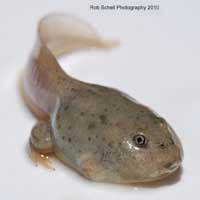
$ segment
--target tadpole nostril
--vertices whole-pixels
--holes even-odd
[[[161,148],[165,148],[165,144],[163,143],[161,143],[160,146]]]

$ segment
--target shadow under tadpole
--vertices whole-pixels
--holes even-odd
[[[181,179],[181,177],[183,172],[183,168],[182,166],[180,167],[174,172],[168,176],[163,179],[155,181],[143,183],[141,183],[129,184],[132,186],[140,188],[157,188],[165,186],[173,185],[178,183]]]

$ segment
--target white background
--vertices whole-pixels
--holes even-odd
[[[0,199],[13,200],[41,199],[56,200],[100,200],[107,199],[111,200],[132,199],[164,200],[175,199],[199,199],[200,173],[199,145],[200,141],[200,72],[199,68],[200,64],[199,58],[200,48],[200,22],[199,2],[194,0],[190,1],[178,0],[159,1],[93,0],[75,0],[71,1],[65,0],[31,0],[6,1],[0,0],[0,127]],[[60,11],[74,14],[86,20],[95,26],[101,35],[106,38],[119,39],[121,43],[120,48],[107,52],[92,52],[80,54],[75,54],[61,62],[65,70],[79,79],[110,86],[121,89],[155,110],[169,121],[180,137],[185,151],[182,174],[176,181],[167,181],[161,184],[147,187],[128,186],[94,183],[86,180],[70,169],[56,162],[55,164],[56,171],[51,171],[41,167],[35,167],[28,157],[27,152],[28,147],[27,143],[32,127],[36,121],[23,104],[18,88],[18,81],[34,42],[37,22],[41,16],[53,11]],[[114,11],[89,11],[89,5],[98,2],[122,3],[126,4],[143,5],[151,3],[160,5],[160,10],[148,12]]]

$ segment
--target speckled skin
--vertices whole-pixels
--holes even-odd
[[[31,106],[32,110],[42,122],[40,122],[32,129],[31,141],[34,147],[40,152],[52,152],[67,165],[72,167],[84,176],[92,180],[101,182],[124,183],[130,183],[151,181],[160,179],[174,172],[181,164],[183,153],[182,146],[177,136],[165,119],[160,117],[147,107],[140,104],[125,94],[119,91],[114,89],[82,82],[74,79],[67,75],[60,67],[56,60],[56,52],[59,48],[64,49],[63,52],[67,52],[68,49],[58,45],[54,49],[51,45],[47,46],[51,41],[47,39],[45,42],[41,38],[45,35],[48,39],[48,32],[42,35],[40,30],[40,43],[34,51],[30,60],[27,70],[24,83],[25,92]],[[89,37],[85,38],[80,35],[81,41],[88,40],[83,45],[79,46],[80,40],[76,44],[74,50],[91,47],[104,48],[106,45],[98,38]],[[44,25],[43,22],[48,21],[47,30],[51,23],[59,23],[57,18],[67,19],[66,16],[52,15],[43,19],[40,23],[40,28]],[[139,146],[134,138],[139,135],[144,136],[146,144]],[[56,37],[51,37],[52,41],[56,41]]]

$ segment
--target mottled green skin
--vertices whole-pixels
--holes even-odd
[[[182,148],[178,139],[165,120],[159,117],[148,108],[132,100],[120,92],[109,88],[92,85],[81,89],[71,89],[71,99],[68,94],[67,98],[63,97],[57,105],[57,109],[51,119],[52,129],[52,139],[53,151],[59,159],[68,165],[76,169],[81,174],[92,180],[97,181],[120,183],[126,183],[150,181],[162,178],[177,169],[180,164],[182,157]],[[144,134],[148,142],[144,147],[138,148],[133,141],[133,137],[138,134]],[[176,163],[176,167],[172,167],[173,163]]]

